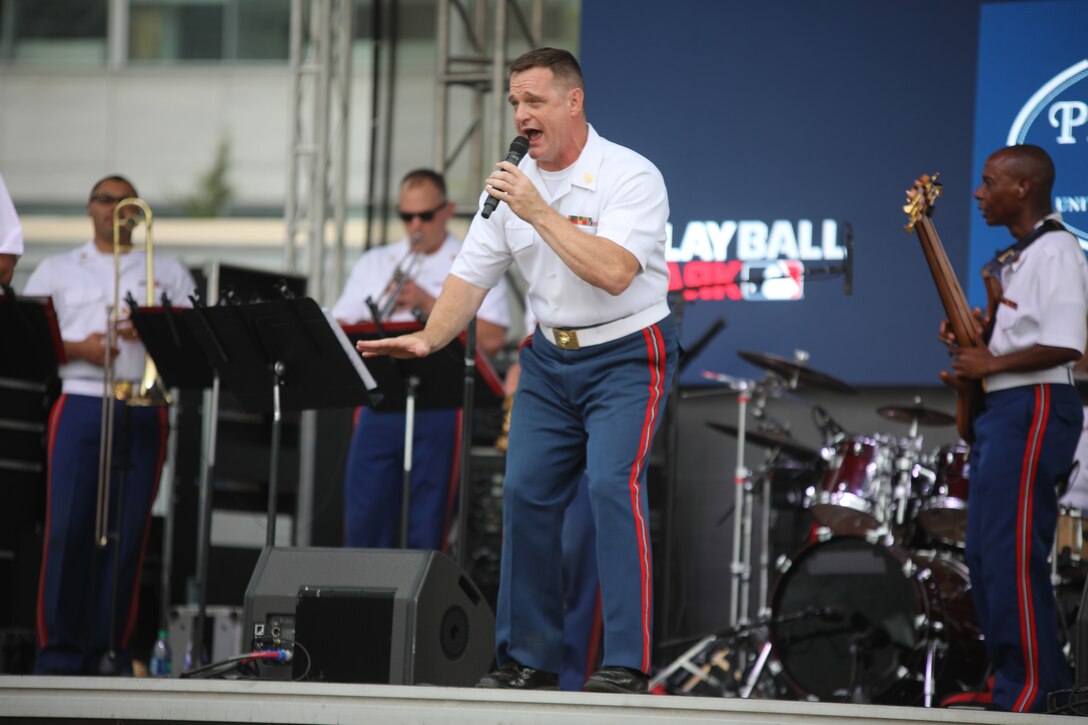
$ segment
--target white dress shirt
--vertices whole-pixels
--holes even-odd
[[[1051,231],[1041,236],[1022,251],[1017,259],[1003,267],[1001,274],[1003,295],[998,307],[989,348],[994,355],[1003,355],[1028,349],[1035,345],[1040,345],[1084,351],[1088,337],[1088,262],[1076,238],[1067,231]],[[991,392],[1008,388],[1039,383],[1071,383],[1072,362],[1048,370],[1027,372],[1000,373],[986,378],[986,389]],[[1060,215],[1053,214],[1045,218],[1060,220]]]
[[[516,262],[527,282],[530,308],[539,322],[550,327],[588,327],[628,317],[665,302],[668,289],[668,271],[664,254],[669,207],[665,185],[658,168],[639,154],[604,139],[590,126],[587,142],[566,179],[551,193],[534,161],[527,155],[519,165],[546,202],[586,234],[603,236],[635,255],[641,269],[625,292],[615,296],[580,279],[529,224],[515,215],[506,204],[500,204],[488,220],[477,214],[467,234],[464,248],[450,272],[475,286],[489,288],[497,284],[510,264]]]
[[[24,291],[27,296],[51,296],[57,315],[62,339],[67,342],[80,342],[93,333],[107,333],[108,308],[114,304],[114,256],[98,250],[92,240],[74,250],[44,259],[31,274]],[[164,291],[174,306],[190,307],[189,297],[195,290],[195,284],[188,270],[177,260],[156,254],[154,261],[154,299],[157,306]],[[120,257],[120,318],[128,317],[128,307],[124,300],[130,292],[140,305],[146,304],[146,252],[134,249]],[[60,368],[64,392],[87,395],[102,395],[104,368],[82,359],[72,359]],[[145,348],[138,340],[118,339],[118,350],[114,370],[115,379],[135,381],[142,377],[145,361]]]

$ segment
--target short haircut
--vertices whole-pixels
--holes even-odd
[[[584,80],[579,63],[568,50],[546,47],[531,50],[523,54],[513,61],[510,67],[510,75],[535,68],[547,68],[551,69],[556,79],[561,81],[571,88],[576,87],[584,90]]]
[[[129,186],[133,191],[134,196],[138,197],[139,195],[133,183],[125,177],[116,174],[103,177],[94,184],[90,193],[90,197],[93,197],[96,193],[101,185],[107,182],[112,181],[123,183]]]
[[[1056,173],[1054,162],[1048,153],[1042,148],[1036,145],[1024,144],[1006,147],[997,152],[1011,161],[1017,174],[1030,180],[1037,191],[1042,195],[1049,199],[1052,191]]]
[[[436,171],[425,168],[419,168],[408,172],[403,178],[401,182],[401,187],[414,187],[426,182],[431,183],[439,192],[444,199],[448,196],[444,177]]]

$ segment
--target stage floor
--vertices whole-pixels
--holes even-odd
[[[1057,716],[1021,715],[980,711],[696,697],[610,695],[555,692],[519,693],[458,688],[294,683],[243,680],[119,679],[68,677],[0,676],[0,721],[90,723],[106,720],[128,723],[214,723],[377,724],[514,725],[634,723],[696,723],[791,724],[912,725],[924,723],[974,723],[1054,725],[1070,722]]]

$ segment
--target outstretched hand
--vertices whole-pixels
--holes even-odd
[[[369,358],[381,356],[387,356],[399,359],[407,359],[423,357],[431,352],[429,344],[417,335],[404,335],[396,337],[373,340],[361,340],[356,343],[356,348],[364,358]]]

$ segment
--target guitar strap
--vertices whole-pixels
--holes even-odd
[[[1003,267],[1015,261],[1022,251],[1043,235],[1052,231],[1061,231],[1066,228],[1060,223],[1052,219],[1046,219],[1042,224],[1034,229],[1011,246],[998,252],[993,259],[983,267],[982,274],[984,278],[995,280],[996,287],[1000,290],[1000,273]],[[983,331],[982,338],[983,342],[988,344],[993,332],[993,327],[996,320],[996,310],[993,310]]]
[[[1062,231],[1066,228],[1059,222],[1053,219],[1046,219],[1042,224],[1034,229],[1011,246],[998,252],[993,259],[984,266],[983,274],[991,273],[996,276],[1001,268],[1014,261],[1022,251],[1043,235],[1052,231]]]

